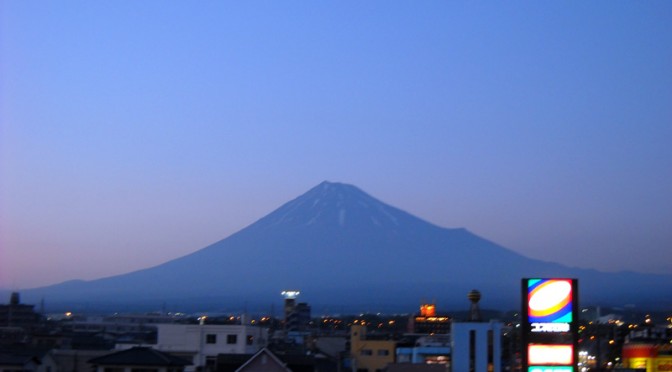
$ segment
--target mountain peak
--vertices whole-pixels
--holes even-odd
[[[365,193],[355,186],[349,184],[338,182],[331,182],[325,180],[316,186],[306,192],[304,195],[308,194],[312,192],[319,192],[325,194],[335,193],[342,192],[349,192],[365,194]]]
[[[258,222],[265,226],[281,225],[306,226],[335,226],[340,228],[367,225],[385,226],[392,227],[399,225],[399,219],[406,219],[409,215],[374,198],[355,186],[343,183],[324,181],[297,198],[285,204]]]
[[[376,200],[355,186],[345,183],[324,181],[311,189],[295,200],[306,198],[313,198],[318,197],[330,199],[335,198],[342,200],[346,198],[360,198]]]

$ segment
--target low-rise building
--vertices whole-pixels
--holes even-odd
[[[432,335],[419,337],[411,347],[397,347],[396,352],[396,359],[397,363],[426,364],[438,364],[449,365],[451,353],[450,344],[451,340],[449,335]]]
[[[0,372],[57,372],[58,366],[50,349],[29,347],[24,345],[11,348],[6,348],[0,349]]]
[[[95,372],[183,372],[190,361],[147,347],[134,347],[129,349],[101,356],[90,360],[89,363],[94,366]]]
[[[36,372],[41,362],[36,358],[31,356],[21,355],[14,355],[4,354],[0,353],[0,372]]]
[[[366,326],[356,325],[351,326],[350,343],[350,351],[352,370],[359,372],[374,372],[383,371],[388,364],[394,363],[395,359],[395,354],[396,342],[393,340],[387,340],[373,339],[367,336]]]
[[[268,329],[259,327],[244,325],[182,324],[157,324],[157,343],[152,345],[145,345],[161,351],[170,353],[192,361],[193,366],[187,368],[188,372],[198,367],[215,368],[218,354],[254,354],[267,345],[268,335]],[[119,344],[116,349],[126,349],[133,346],[128,344]]]
[[[646,326],[634,328],[628,335],[622,349],[622,361],[623,367],[635,369],[648,372],[672,371],[672,329],[667,326]]]

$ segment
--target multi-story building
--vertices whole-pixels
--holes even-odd
[[[217,354],[254,354],[267,345],[268,335],[268,329],[259,327],[244,325],[177,324],[157,324],[157,343],[151,346],[158,350],[191,359],[195,367],[208,367],[215,369]]]
[[[34,305],[21,304],[20,301],[19,293],[15,292],[11,294],[9,304],[0,305],[0,346],[17,344],[29,342],[31,334],[40,322],[41,316],[34,311]]]
[[[413,345],[405,347],[401,346],[396,348],[396,363],[425,364],[440,364],[449,365],[451,353],[450,343],[451,339],[449,335],[435,335],[431,336],[423,336],[416,339]]]
[[[10,328],[15,327],[26,329],[33,327],[39,322],[40,315],[34,311],[34,305],[21,304],[19,293],[13,292],[10,297],[10,302],[6,305],[0,305],[0,327],[6,327]]]
[[[286,318],[286,327],[285,327],[287,331],[304,331],[308,329],[311,319],[311,307],[306,303],[297,303],[289,313]]]
[[[451,335],[451,359],[450,364],[453,371],[496,372],[501,372],[501,337],[502,323],[492,321],[490,322],[454,322],[452,326]]]
[[[367,336],[366,326],[354,325],[351,327],[350,340],[350,357],[353,371],[362,372],[377,372],[381,371],[389,364],[394,363],[395,359],[395,354],[396,342],[392,340],[387,340],[373,339]]]
[[[634,370],[650,372],[665,371],[672,371],[672,346],[669,344],[645,343],[629,343],[623,345],[622,354],[623,366]]]
[[[641,327],[636,327],[628,334],[622,349],[622,361],[623,367],[649,372],[668,371],[672,371],[672,329],[667,326],[650,326],[646,325]]]

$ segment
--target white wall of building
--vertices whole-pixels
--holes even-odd
[[[265,346],[268,338],[267,329],[258,327],[241,325],[195,325],[173,324],[161,324],[156,326],[158,331],[157,338],[157,348],[163,351],[188,351],[201,350],[208,355],[227,354],[253,354]]]
[[[267,345],[269,331],[265,328],[243,325],[211,325],[157,324],[157,344],[151,346],[164,352],[187,353],[193,353],[194,366],[204,366],[209,358],[215,358],[219,354],[254,354]]]
[[[453,372],[469,371],[471,362],[470,355],[470,341],[473,336],[475,352],[474,359],[474,372],[488,372],[488,337],[490,332],[492,339],[492,348],[493,372],[501,372],[501,334],[502,324],[497,322],[482,323],[476,322],[453,322],[451,332],[452,342],[451,340],[452,357],[451,366]]]

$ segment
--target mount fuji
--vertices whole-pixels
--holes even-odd
[[[621,306],[632,303],[642,307],[669,308],[672,304],[672,275],[639,274],[631,272],[609,273],[569,267],[554,263],[531,259],[476,235],[463,228],[442,228],[380,201],[352,185],[323,182],[249,226],[226,238],[191,254],[148,269],[91,281],[74,281],[23,291],[24,298],[35,301],[43,299],[49,304],[109,308],[135,305],[156,308],[166,304],[174,308],[209,309],[269,309],[269,304],[279,303],[281,289],[298,289],[302,292],[300,300],[309,302],[316,311],[413,311],[421,300],[434,300],[442,307],[463,309],[468,307],[466,293],[475,288],[483,293],[482,308],[518,309],[520,301],[520,279],[527,277],[565,277],[578,278],[581,305]]]

